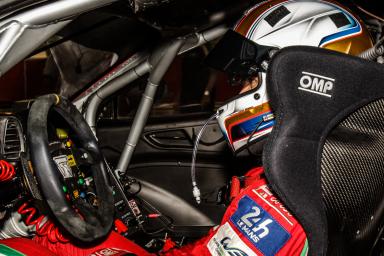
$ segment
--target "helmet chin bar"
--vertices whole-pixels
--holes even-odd
[[[269,100],[266,92],[265,73],[260,73],[260,85],[254,89],[250,90],[231,99],[217,110],[217,120],[226,140],[235,154],[239,153],[253,143],[261,140],[271,132],[274,123],[274,119],[272,111],[268,103]]]

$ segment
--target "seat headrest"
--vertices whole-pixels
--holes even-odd
[[[275,55],[270,64],[267,74],[267,90],[271,106],[276,116],[276,123],[270,136],[264,148],[263,159],[266,175],[274,191],[297,218],[302,225],[308,236],[310,255],[325,255],[327,244],[327,222],[325,210],[322,200],[321,181],[321,158],[322,150],[325,140],[332,129],[344,119],[361,107],[371,102],[384,97],[384,67],[379,64],[336,52],[314,47],[302,46],[286,47]]]

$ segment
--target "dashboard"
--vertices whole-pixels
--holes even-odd
[[[3,211],[7,208],[13,205],[14,201],[23,193],[24,187],[27,183],[22,182],[24,175],[18,175],[23,173],[22,162],[23,155],[26,151],[26,146],[22,126],[18,118],[11,116],[6,116],[0,115],[0,151],[2,164],[0,165],[1,171],[0,180],[1,184],[0,189],[0,194],[1,210]]]

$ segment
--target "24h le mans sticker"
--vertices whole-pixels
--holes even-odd
[[[230,220],[240,233],[264,255],[274,255],[281,249],[291,236],[272,216],[248,196],[244,196],[239,202],[237,211],[231,216]]]

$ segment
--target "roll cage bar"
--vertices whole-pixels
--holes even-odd
[[[114,179],[121,185],[119,181],[120,177],[125,174],[130,162],[137,143],[142,133],[152,107],[154,98],[159,84],[175,57],[214,40],[223,35],[228,30],[224,24],[182,37],[175,38],[162,44],[151,52],[139,52],[128,59],[92,85],[82,94],[73,101],[76,106],[83,114],[92,131],[96,134],[97,112],[102,101],[111,95],[134,81],[145,74],[149,73],[148,81],[133,122],[117,167],[114,171],[109,169]],[[43,43],[81,14],[113,3],[118,0],[59,0],[38,5],[17,11],[13,11],[0,17],[0,77],[39,47]],[[225,13],[221,13],[222,21],[225,17]]]

